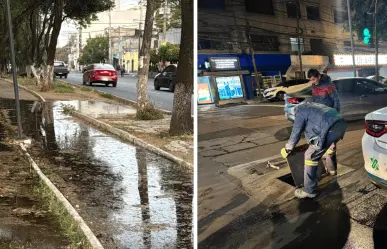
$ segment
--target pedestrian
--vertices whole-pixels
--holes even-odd
[[[288,156],[300,140],[301,134],[303,131],[309,146],[304,155],[304,188],[296,189],[295,196],[299,198],[313,198],[316,196],[317,184],[318,180],[317,175],[318,162],[330,148],[334,144],[343,139],[347,125],[343,118],[336,109],[318,103],[309,102],[298,105],[295,116],[295,120],[290,138],[283,149],[281,151],[281,155],[285,158]],[[327,158],[326,165],[329,175],[336,175],[337,171],[337,165]]]
[[[123,65],[123,67],[121,69],[121,77],[123,77],[125,72],[125,65]]]
[[[312,82],[313,86],[312,91],[312,101],[314,102],[323,104],[327,106],[336,109],[340,113],[340,101],[338,92],[337,92],[335,84],[331,80],[331,79],[328,75],[324,74],[320,74],[320,72],[316,69],[310,69],[308,72],[308,79]]]
[[[335,109],[340,113],[340,103],[339,94],[334,83],[333,83],[328,75],[324,74],[323,75],[316,69],[310,69],[308,72],[308,77],[313,84],[312,91],[312,100],[313,102],[322,104]],[[327,161],[334,165],[334,168],[337,168],[337,148],[334,142],[327,151],[325,155]]]

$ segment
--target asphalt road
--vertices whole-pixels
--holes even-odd
[[[106,87],[106,86],[102,84],[98,84],[91,86],[96,89],[113,95],[131,100],[136,101],[136,91],[137,77],[125,75],[124,77],[119,77],[116,89],[111,86]],[[157,107],[164,110],[172,111],[173,105],[173,99],[174,95],[166,89],[162,89],[159,91],[154,90],[153,83],[153,79],[148,79],[148,95],[152,103]],[[82,85],[82,74],[79,72],[71,72],[68,76],[68,78],[63,80],[69,83],[76,85]]]

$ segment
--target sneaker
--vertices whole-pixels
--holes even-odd
[[[301,188],[297,189],[295,191],[295,196],[300,199],[308,198],[312,198],[316,197],[316,196],[315,192],[314,194],[311,194],[306,192]]]
[[[328,171],[331,176],[336,176],[337,175],[337,171],[335,170],[330,170],[332,171]]]

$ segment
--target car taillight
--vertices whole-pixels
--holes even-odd
[[[387,133],[387,127],[386,129],[387,122],[381,121],[366,121],[365,125],[366,127],[366,133],[374,137],[379,137],[386,133]]]
[[[300,99],[294,98],[288,98],[287,101],[289,103],[295,104],[299,104],[300,103]]]

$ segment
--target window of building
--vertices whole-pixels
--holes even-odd
[[[254,0],[245,0],[245,6],[246,12],[262,14],[270,15],[274,15],[274,11],[273,4],[272,0],[258,0],[260,1]],[[208,1],[210,0],[205,0]]]
[[[293,2],[287,2],[286,4],[287,10],[287,14],[289,18],[297,18],[297,14],[298,14],[300,18],[301,16],[300,9],[298,7],[297,3]]]
[[[292,52],[296,52],[300,51],[298,49],[298,38],[290,38],[291,48]],[[304,42],[303,38],[300,38],[300,44],[301,52],[304,52],[305,50],[304,46]]]
[[[224,9],[225,7],[225,0],[210,0],[212,1],[204,0],[198,0],[198,8],[215,9]]]
[[[323,40],[321,39],[310,39],[310,44],[312,53],[316,55],[324,55],[324,49]]]
[[[314,20],[319,21],[320,19],[320,11],[318,6],[306,6],[307,14],[307,19],[310,20]]]
[[[340,9],[335,9],[334,12],[334,22],[339,24],[346,23],[348,20],[348,12]]]
[[[258,35],[251,35],[251,39],[253,46],[254,51],[279,51],[279,44],[278,39],[276,36]]]

